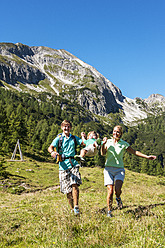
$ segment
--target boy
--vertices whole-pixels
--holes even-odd
[[[61,136],[62,136],[62,143],[60,149],[60,151],[58,151],[60,137],[58,136],[54,139],[50,146],[49,145],[48,151],[54,159],[57,155],[63,158],[62,161],[60,158],[59,167],[59,174],[60,186],[61,192],[67,195],[67,198],[72,211],[73,209],[74,211],[75,216],[80,214],[78,202],[79,200],[79,187],[81,183],[82,185],[81,176],[79,170],[79,165],[77,161],[74,158],[76,150],[76,146],[75,141],[77,145],[81,145],[82,141],[79,137],[71,135],[71,133],[70,133],[72,125],[70,121],[64,120],[61,124],[61,128],[63,132]],[[56,151],[53,149],[56,148]]]
[[[85,148],[84,148],[80,151],[80,155],[75,155],[75,159],[78,161],[85,162],[85,161],[84,157],[86,156],[91,157],[95,156],[97,154],[100,147],[101,143],[99,136],[99,134],[94,131],[90,131],[87,136],[87,141],[86,138],[86,134],[83,132],[81,133],[83,144],[86,145]]]

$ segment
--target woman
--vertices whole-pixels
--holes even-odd
[[[125,172],[124,168],[123,157],[124,151],[127,150],[128,152],[137,156],[151,160],[155,160],[156,158],[157,157],[152,155],[148,156],[138,151],[136,151],[126,142],[121,139],[123,132],[122,127],[118,125],[114,127],[113,132],[113,137],[110,139],[106,139],[108,138],[104,137],[103,142],[103,144],[101,148],[101,155],[106,155],[106,159],[104,173],[104,185],[107,186],[108,193],[107,194],[107,201],[108,211],[107,216],[110,217],[112,216],[111,211],[112,213],[113,193],[113,186],[115,185],[116,202],[117,202],[118,209],[121,209],[123,206],[120,195],[121,195],[122,191],[121,190],[124,180],[125,176]]]

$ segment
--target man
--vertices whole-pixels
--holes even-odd
[[[61,124],[61,128],[63,132],[61,135],[56,137],[51,144],[48,149],[48,151],[51,155],[54,158],[58,157],[60,162],[59,163],[59,172],[60,188],[62,193],[67,194],[67,198],[72,211],[74,211],[75,216],[80,214],[78,202],[79,200],[79,185],[82,184],[81,177],[79,170],[79,164],[74,158],[76,151],[76,144],[81,146],[82,141],[79,137],[71,135],[71,133],[70,133],[72,125],[70,121],[64,120]],[[59,142],[61,142],[61,146],[59,149]]]

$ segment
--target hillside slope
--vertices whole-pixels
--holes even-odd
[[[137,173],[126,170],[126,178],[123,187],[122,200],[125,207],[121,210],[117,210],[114,195],[113,212],[113,218],[107,218],[106,196],[107,192],[103,182],[103,168],[96,167],[94,168],[80,168],[83,183],[80,187],[80,200],[79,202],[81,213],[80,217],[76,217],[71,213],[65,196],[60,193],[58,185],[58,167],[51,163],[40,163],[36,161],[21,163],[15,162],[6,164],[11,175],[7,180],[1,179],[0,197],[1,201],[0,210],[0,217],[1,221],[0,230],[0,247],[15,247],[19,248],[26,247],[32,248],[43,247],[57,247],[61,248],[72,247],[86,248],[97,247],[101,248],[110,247],[114,248],[119,247],[125,248],[146,247],[154,248],[157,247],[165,247],[165,207],[165,177],[158,178]],[[20,194],[20,190],[24,188],[26,193]],[[7,193],[6,190],[13,193]]]

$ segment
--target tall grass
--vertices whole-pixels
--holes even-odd
[[[103,247],[126,247],[130,248],[153,247],[165,247],[165,178],[159,178],[131,172],[126,169],[126,178],[123,187],[122,199],[125,207],[121,210],[117,210],[115,200],[113,205],[114,207],[112,218],[107,218],[106,213],[106,189],[103,184],[103,169],[98,167],[94,168],[80,168],[83,183],[80,187],[80,209],[81,213],[80,217],[74,216],[70,211],[65,195],[61,194],[58,187],[53,190],[52,183],[54,177],[55,186],[58,179],[58,168],[51,165],[43,163],[39,165],[41,169],[38,175],[38,186],[43,190],[32,192],[19,194],[12,194],[2,191],[0,193],[0,247],[42,247],[46,248],[57,247],[61,248],[68,247],[75,247],[79,248],[84,247],[98,248]],[[36,186],[36,178],[37,168],[29,177],[26,173],[25,181],[34,185],[33,178]],[[23,176],[26,170],[22,169],[19,176]],[[45,174],[44,169],[53,172]],[[45,179],[45,185],[43,181],[42,173],[44,173]],[[47,188],[49,180],[51,188]],[[11,165],[14,172],[14,167],[19,165]],[[29,164],[30,168],[34,165]]]

